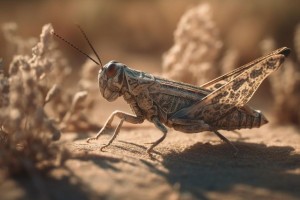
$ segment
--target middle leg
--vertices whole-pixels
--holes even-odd
[[[149,144],[153,144],[147,149],[147,153],[150,155],[151,155],[151,151],[152,151],[154,147],[161,143],[166,137],[168,131],[166,127],[161,123],[157,117],[154,117],[152,120],[152,121],[159,130],[162,131],[163,135],[163,136],[159,138],[159,139],[152,143]]]

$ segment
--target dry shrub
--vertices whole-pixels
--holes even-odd
[[[58,150],[57,146],[52,145],[52,140],[58,140],[61,134],[56,126],[47,115],[44,109],[45,101],[45,96],[48,90],[42,82],[46,75],[51,71],[52,63],[48,57],[51,52],[50,32],[53,28],[49,25],[45,25],[41,35],[41,41],[32,49],[32,56],[15,55],[8,69],[9,77],[5,77],[4,74],[1,74],[0,92],[1,96],[1,133],[3,138],[0,150],[1,154],[0,161],[1,168],[7,168],[10,172],[14,172],[29,168],[35,167],[46,161],[53,161],[57,154]],[[17,37],[7,35],[6,38],[10,38]],[[14,45],[22,45],[21,41]]]
[[[0,118],[1,125],[0,130],[0,167],[12,173],[39,168],[55,164],[66,151],[53,142],[61,137],[61,130],[73,130],[80,127],[81,122],[85,122],[85,129],[90,124],[87,117],[81,112],[84,107],[84,100],[87,95],[87,91],[81,91],[74,94],[62,87],[63,82],[70,73],[71,69],[62,55],[56,48],[52,40],[52,34],[53,28],[49,23],[43,27],[39,42],[32,49],[32,55],[15,55],[8,69],[8,76],[5,76],[2,69],[0,76],[0,105],[1,109]],[[24,41],[20,39],[18,43],[13,44],[19,49],[18,45],[23,46]],[[6,30],[6,38],[19,38],[15,34],[11,37]],[[7,39],[9,43],[14,40]],[[9,25],[5,25],[5,31]],[[21,52],[16,49],[16,53]]]
[[[224,53],[223,43],[219,35],[219,31],[213,19],[213,13],[209,4],[200,4],[200,5],[187,11],[181,18],[177,26],[177,28],[174,34],[174,44],[169,51],[164,54],[163,59],[163,75],[168,78],[196,85],[200,85],[216,77],[222,73],[232,70],[234,66],[236,66],[238,58],[238,53],[234,49],[230,49]]]
[[[219,58],[221,49],[223,45],[222,41],[220,40],[218,30],[212,18],[212,12],[209,4],[202,4],[189,10],[181,17],[174,35],[174,44],[171,48],[163,57],[163,72],[165,77],[177,80],[197,85],[199,85],[206,82],[217,75],[217,65],[216,60]]]

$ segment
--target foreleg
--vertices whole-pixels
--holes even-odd
[[[102,135],[104,131],[107,127],[111,127],[111,125],[115,116],[121,119],[121,120],[114,132],[114,133],[107,145],[106,145],[100,149],[102,149],[105,147],[109,146],[114,140],[117,136],[119,132],[124,121],[134,124],[139,124],[143,122],[144,121],[144,117],[142,116],[136,116],[120,111],[114,111],[110,116],[104,125],[95,137],[88,138],[87,141],[88,142],[91,140],[96,140]]]

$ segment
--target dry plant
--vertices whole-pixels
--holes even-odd
[[[212,18],[212,11],[209,4],[200,4],[200,5],[187,11],[181,18],[177,26],[177,28],[174,34],[174,44],[169,51],[164,54],[163,59],[163,74],[168,78],[193,84],[200,85],[210,80],[218,75],[217,62],[220,56],[223,43],[219,36],[219,32]]]
[[[271,89],[274,99],[273,113],[274,119],[276,124],[280,125],[289,124],[293,124],[299,126],[300,122],[300,111],[299,107],[300,95],[300,71],[299,67],[300,59],[300,25],[298,25],[295,32],[294,45],[295,52],[297,56],[297,61],[293,60],[290,58],[286,60],[285,65],[280,71],[280,73],[275,73],[270,77],[271,85]],[[262,41],[261,46],[263,53],[269,52],[277,47],[276,42],[271,37]]]
[[[8,76],[5,76],[2,69],[0,76],[0,105],[1,109],[0,118],[1,125],[0,130],[0,167],[12,173],[24,170],[30,171],[57,163],[66,151],[52,141],[59,140],[61,134],[61,130],[68,130],[80,127],[79,123],[84,122],[86,126],[91,125],[87,117],[81,112],[84,107],[84,100],[87,96],[87,91],[81,91],[74,94],[66,90],[62,86],[63,80],[70,74],[71,69],[59,51],[55,49],[55,45],[52,40],[52,34],[53,28],[49,23],[43,27],[39,42],[32,49],[32,55],[15,55],[11,63],[8,68]],[[19,39],[19,42],[12,44],[17,47],[19,45],[24,46],[23,41]],[[11,36],[5,31],[6,38],[19,38],[15,35]],[[5,30],[10,26],[5,24]],[[14,41],[9,39],[8,42]],[[20,52],[16,49],[16,53]]]
[[[196,85],[200,85],[207,82],[220,75],[228,72],[232,70],[237,66],[239,55],[235,49],[229,48],[225,50],[224,45],[219,35],[219,30],[213,19],[213,12],[211,6],[207,3],[201,4],[196,7],[189,10],[181,17],[174,34],[174,44],[169,51],[164,54],[163,59],[163,75],[168,78]]]

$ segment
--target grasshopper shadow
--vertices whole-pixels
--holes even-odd
[[[206,199],[205,192],[225,192],[230,190],[235,186],[248,186],[258,188],[263,188],[273,192],[274,191],[285,193],[300,199],[300,192],[299,188],[300,182],[300,174],[295,174],[287,173],[287,170],[300,169],[300,154],[293,154],[294,148],[287,146],[267,146],[263,144],[244,143],[236,142],[235,144],[240,150],[236,158],[232,153],[232,149],[226,144],[213,145],[200,143],[197,143],[181,153],[171,153],[164,156],[163,164],[170,172],[164,175],[171,185],[178,184],[181,193],[187,193],[197,198]],[[249,197],[256,197],[253,191],[245,195]]]
[[[88,186],[82,182],[80,178],[67,168],[62,167],[59,171],[64,171],[60,177],[54,177],[48,174],[48,172],[53,169],[48,169],[45,171],[37,171],[32,174],[28,174],[26,173],[12,176],[7,178],[5,182],[1,185],[0,189],[1,193],[1,199],[15,199],[10,193],[10,191],[15,191],[14,193],[20,196],[20,197],[16,199],[45,199],[43,200],[53,199],[57,200],[72,199],[85,200],[102,198],[97,194]]]
[[[53,199],[57,200],[72,199],[76,200],[103,199],[107,198],[107,194],[99,194],[87,184],[83,182],[82,177],[78,176],[75,172],[63,163],[59,168],[51,167],[41,171],[34,170],[30,174],[25,171],[20,174],[15,175],[7,178],[0,186],[1,199],[15,199],[10,196],[9,191],[16,190],[17,194],[19,192],[16,188],[21,188],[22,192],[20,199]],[[115,172],[119,172],[118,168],[114,167],[114,164],[123,161],[119,159],[107,156],[103,156],[98,154],[86,154],[82,153],[68,157],[64,162],[66,162],[69,160],[74,160],[84,162],[92,162],[98,166],[103,169],[107,169],[111,170]],[[52,174],[53,171],[56,171],[54,177]]]

